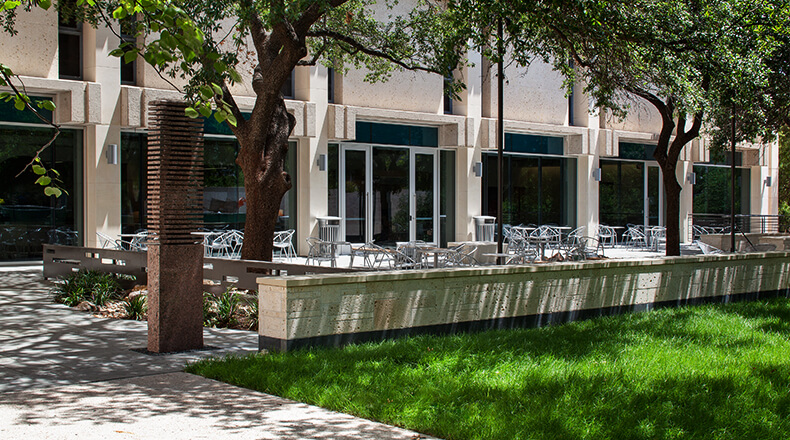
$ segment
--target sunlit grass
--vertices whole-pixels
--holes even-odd
[[[790,307],[788,298],[765,301],[680,308],[617,316],[536,329],[497,331],[441,337],[419,337],[333,349],[315,349],[202,362],[188,367],[187,371],[239,385],[449,439],[783,439],[790,438]]]

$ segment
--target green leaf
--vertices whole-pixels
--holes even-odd
[[[216,83],[212,83],[211,86],[212,87],[215,94],[218,95],[222,96],[223,94],[222,88],[217,84]]]
[[[51,0],[39,0],[39,7],[40,7],[45,10],[48,10],[52,5],[52,4]]]
[[[54,103],[52,101],[48,100],[41,100],[43,101],[38,101],[37,104],[39,107],[50,111],[54,111],[56,107]]]
[[[227,116],[227,120],[233,127],[237,126],[237,121],[236,117],[232,114],[228,114]]]
[[[16,97],[15,101],[14,106],[17,110],[21,111],[25,109],[25,101],[24,101],[18,97]]]
[[[44,191],[45,195],[50,196],[60,197],[62,195],[62,191],[58,188],[50,186],[49,186],[44,189]]]
[[[37,179],[35,183],[42,186],[46,186],[50,184],[52,180],[51,178],[45,175],[42,175]]]
[[[132,62],[136,60],[137,56],[138,55],[136,51],[129,51],[131,52],[126,52],[123,57],[125,63],[127,64]]]
[[[33,172],[38,175],[43,175],[46,173],[46,169],[42,166],[34,164],[32,167]]]
[[[126,18],[127,14],[126,10],[122,7],[119,7],[113,11],[112,15],[114,19],[121,20],[125,18]]]
[[[191,118],[197,118],[199,117],[199,113],[192,107],[187,107],[185,110],[185,115]]]

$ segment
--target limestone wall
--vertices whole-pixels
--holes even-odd
[[[445,332],[519,326],[530,326],[620,311],[649,308],[656,305],[683,304],[703,298],[729,298],[733,295],[790,293],[790,252],[772,252],[755,254],[682,257],[650,260],[605,261],[543,265],[412,271],[258,279],[260,314],[259,342],[261,348],[284,350],[303,345],[337,345],[349,342],[428,332]]]

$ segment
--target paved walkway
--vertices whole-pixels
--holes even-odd
[[[186,353],[151,356],[133,350],[145,348],[147,327],[143,322],[99,318],[51,302],[49,295],[50,284],[42,279],[40,268],[0,268],[0,439],[187,439],[407,439],[426,438],[415,433],[180,372],[187,362],[206,357],[249,353],[257,350],[257,335],[252,332],[205,328],[204,341],[211,349]]]

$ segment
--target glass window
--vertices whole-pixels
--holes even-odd
[[[653,156],[657,145],[620,142],[619,145],[619,158],[636,160],[649,161],[655,160]]]
[[[503,224],[552,224],[574,226],[576,221],[575,203],[576,199],[575,159],[567,158],[531,156],[526,155],[504,154],[503,159],[504,184],[503,191]],[[485,215],[496,216],[497,190],[497,154],[483,154],[484,172],[483,179],[483,205]]]
[[[731,204],[731,171],[729,167],[694,165],[693,169],[696,176],[696,182],[693,188],[693,213],[698,214],[721,214],[726,215],[730,214]],[[735,210],[736,214],[749,214],[750,210],[749,202],[750,198],[750,170],[746,168],[736,168],[736,191]]]
[[[128,85],[136,85],[136,75],[137,61],[135,60],[128,63],[121,58],[119,61],[121,65],[121,84]],[[132,17],[131,19],[126,19],[121,21],[121,41],[127,43],[136,44],[136,39],[134,35],[134,29],[135,21]]]
[[[60,78],[69,79],[82,79],[82,23],[72,15],[63,13],[59,13],[59,39],[58,43],[59,59],[59,74]]]
[[[452,73],[451,73],[444,77],[443,110],[444,114],[453,114],[453,98],[451,92],[451,87],[453,79]]]
[[[122,232],[130,234],[147,228],[146,219],[147,205],[146,196],[147,192],[145,176],[147,171],[147,135],[140,133],[129,133],[123,132],[121,136],[121,159],[120,163],[121,169],[121,216]]]
[[[335,72],[333,68],[329,68],[327,72],[327,98],[329,103],[335,103]]]
[[[289,75],[289,76],[283,84],[281,88],[281,93],[284,98],[289,99],[293,99],[295,96],[295,84],[294,73],[292,70]]]
[[[505,135],[505,151],[536,154],[562,155],[564,141],[562,137],[557,137],[507,133]]]
[[[243,230],[246,219],[246,203],[243,173],[235,162],[239,146],[235,139],[209,136],[204,138],[204,185],[203,218],[205,227],[209,229],[226,229],[230,228]],[[125,232],[133,232],[145,228],[146,222],[145,180],[147,147],[147,134],[125,133],[122,136],[122,227]],[[276,230],[295,229],[296,223],[296,158],[297,150],[295,142],[290,142],[288,152],[284,166],[285,171],[290,173],[294,187],[283,196],[276,224]]]
[[[601,224],[623,226],[629,224],[644,225],[644,174],[645,164],[641,162],[633,162],[602,160],[600,162],[602,179],[599,188],[599,212]]]
[[[438,147],[438,127],[411,126],[405,125],[389,124],[366,122],[356,122],[356,138],[354,142],[393,145],[419,146],[434,147]]]
[[[456,195],[455,180],[456,152],[451,150],[442,150],[440,153],[440,181],[439,185],[440,189],[440,227],[440,246],[446,247],[448,242],[455,241],[455,229]]]
[[[339,146],[336,144],[329,144],[328,147],[327,167],[328,189],[328,216],[339,216]]]
[[[81,160],[82,150],[82,130],[62,129],[57,139],[39,156],[46,167],[59,171],[65,193],[59,197],[45,195],[41,186],[34,184],[36,176],[27,171],[19,177],[15,177],[31,160],[36,151],[50,140],[53,131],[49,128],[0,126],[0,260],[40,259],[42,255],[42,243],[70,245],[81,245],[83,241],[81,234],[82,192]]]

